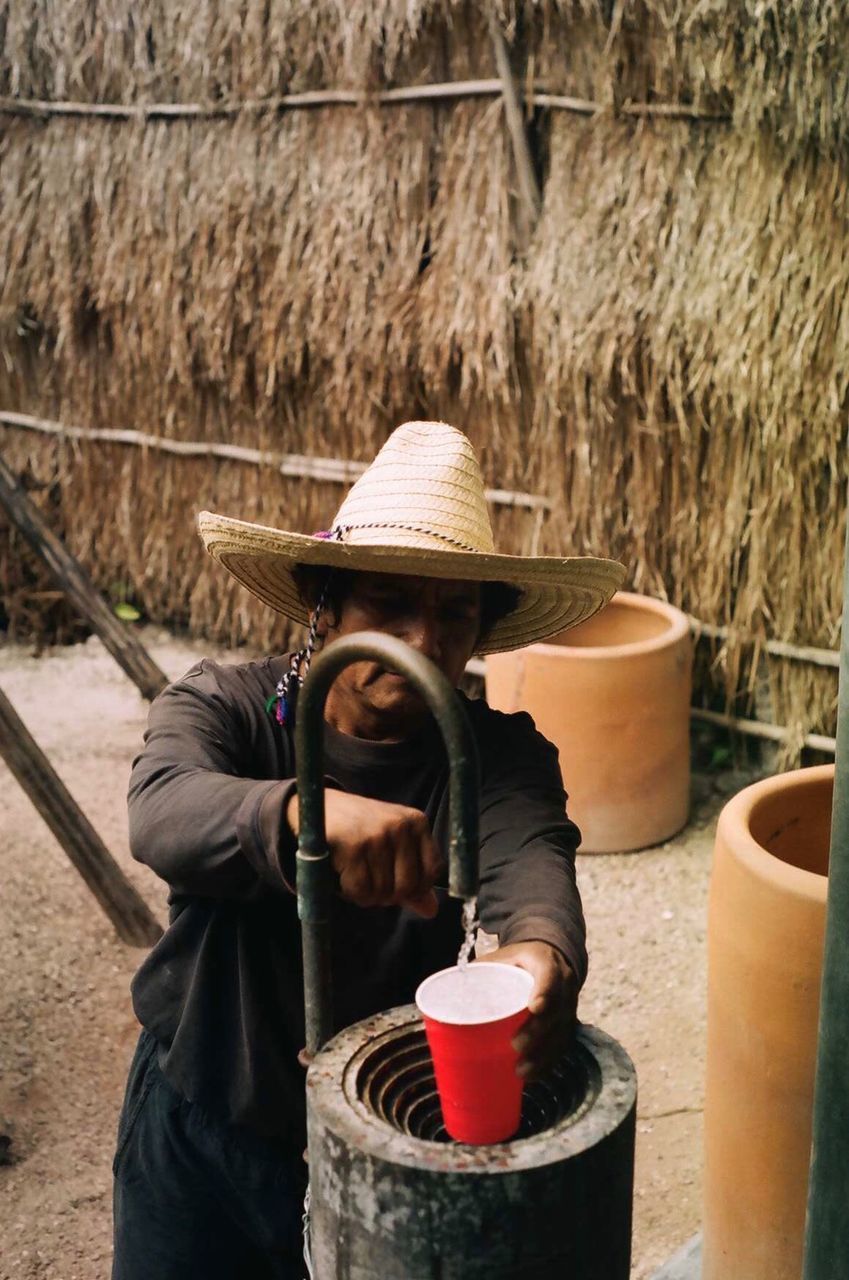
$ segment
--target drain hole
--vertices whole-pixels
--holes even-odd
[[[377,1042],[364,1053],[356,1077],[356,1093],[365,1107],[395,1130],[421,1140],[452,1143],[444,1128],[430,1055],[423,1028],[419,1027]],[[525,1085],[520,1127],[513,1140],[530,1137],[544,1132],[570,1118],[576,1119],[590,1104],[597,1091],[593,1084],[595,1063],[585,1049],[577,1044],[546,1078]]]

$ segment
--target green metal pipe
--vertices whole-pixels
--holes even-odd
[[[299,804],[299,845],[297,855],[297,897],[302,929],[307,1052],[314,1055],[334,1033],[330,971],[330,915],[334,883],[324,821],[323,738],[325,699],[340,671],[352,663],[369,660],[405,677],[423,698],[436,719],[444,739],[449,761],[450,840],[449,845],[449,894],[466,900],[478,892],[478,759],[470,727],[453,687],[435,665],[398,638],[375,632],[361,632],[338,639],[315,659],[298,698],[296,729],[297,780]]]
[[[844,589],[836,756],[828,884],[827,915],[822,981],[813,1123],[813,1139],[805,1240],[804,1280],[849,1280],[849,529],[848,525],[844,573]]]

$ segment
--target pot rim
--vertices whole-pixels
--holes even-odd
[[[690,624],[687,615],[676,607],[656,598],[633,592],[617,591],[608,603],[660,616],[669,625],[662,633],[652,638],[628,642],[616,645],[600,645],[590,646],[536,642],[526,646],[524,650],[547,656],[562,654],[571,658],[582,656],[593,660],[616,659],[627,656],[644,654],[671,647],[690,635]]]
[[[827,895],[828,875],[807,870],[785,861],[762,846],[752,835],[750,823],[753,809],[767,797],[784,790],[793,790],[809,786],[827,778],[834,779],[835,765],[827,764],[811,766],[767,777],[745,787],[727,802],[720,814],[717,826],[717,835],[754,876],[778,884],[788,891],[811,900],[824,903]]]

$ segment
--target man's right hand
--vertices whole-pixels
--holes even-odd
[[[325,824],[332,865],[338,876],[342,896],[362,907],[401,905],[428,919],[437,913],[437,898],[432,886],[444,865],[424,813],[416,809],[328,789],[325,793]],[[299,828],[298,796],[293,794],[286,808],[286,822],[297,836]]]

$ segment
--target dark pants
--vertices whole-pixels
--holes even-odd
[[[182,1098],[166,1081],[156,1061],[156,1041],[143,1031],[132,1065],[120,1122],[114,1164],[114,1245],[113,1280],[303,1280],[302,1218],[307,1169],[300,1152],[289,1157],[245,1130],[237,1130]]]

